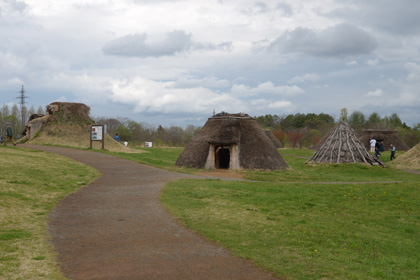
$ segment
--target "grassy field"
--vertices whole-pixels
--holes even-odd
[[[52,156],[48,153],[12,147],[1,147],[0,152],[0,279],[64,279],[59,271],[52,246],[48,243],[49,237],[47,231],[48,215],[52,208],[63,198],[70,193],[86,185],[98,176],[97,171],[82,164],[61,156],[56,155]]]
[[[170,183],[164,189],[161,199],[169,211],[185,225],[230,249],[233,254],[247,259],[285,279],[420,279],[420,181],[420,175],[410,174],[391,168],[383,168],[355,164],[343,165],[308,165],[305,160],[314,152],[312,150],[280,150],[291,169],[283,171],[266,172],[262,171],[240,171],[244,177],[260,182],[231,182],[216,180],[184,180]],[[58,270],[53,249],[48,242],[47,225],[49,212],[58,201],[75,190],[87,184],[98,175],[93,169],[56,155],[53,161],[48,153],[9,147],[0,149],[0,263],[0,279],[63,279]],[[175,162],[181,152],[181,148],[140,149],[145,153],[108,153],[156,167],[190,173],[196,173],[193,169],[173,167]],[[386,162],[389,155],[383,154],[383,158]],[[382,181],[391,181],[399,183],[386,183]]]
[[[165,187],[161,199],[169,211],[185,225],[230,249],[235,255],[251,260],[260,266],[274,272],[277,276],[287,279],[420,279],[420,175],[409,174],[392,168],[384,168],[353,164],[312,166],[307,164],[306,159],[291,155],[309,157],[313,152],[309,150],[281,150],[291,170],[274,172],[249,171],[244,173],[247,178],[268,181],[266,182],[231,182],[215,180],[184,180],[170,183]],[[323,182],[369,182],[378,181],[401,181],[401,183],[350,183],[323,184]]]

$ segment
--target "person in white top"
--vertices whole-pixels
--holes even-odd
[[[375,152],[376,140],[372,138],[370,141],[370,152]]]

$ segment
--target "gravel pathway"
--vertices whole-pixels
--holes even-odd
[[[269,273],[260,270],[247,261],[231,256],[227,250],[178,224],[166,211],[159,202],[159,196],[163,187],[167,182],[183,178],[198,178],[193,176],[162,170],[104,154],[81,150],[49,146],[22,145],[22,147],[42,150],[63,155],[91,166],[100,171],[101,177],[87,186],[68,196],[57,205],[50,214],[49,232],[52,237],[52,243],[58,253],[58,258],[63,274],[70,279],[197,279],[276,279]]]

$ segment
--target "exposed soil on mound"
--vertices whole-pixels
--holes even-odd
[[[91,126],[96,123],[89,116],[90,108],[82,103],[76,103],[56,102],[46,106],[49,110],[50,115],[42,117],[44,124],[42,128],[37,132],[35,137],[29,140],[27,143],[41,145],[57,145],[81,148],[90,148],[90,134]],[[104,148],[109,151],[115,152],[134,153],[142,153],[143,151],[126,147],[122,144],[116,141],[110,136],[106,134]],[[94,141],[92,144],[92,148],[97,149],[101,149],[103,144],[99,141]]]

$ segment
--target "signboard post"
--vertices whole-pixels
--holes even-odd
[[[104,149],[104,131],[104,126],[102,125],[93,125],[91,126],[90,135],[90,147],[92,150],[92,142],[95,141],[101,141],[102,143],[102,149]]]
[[[145,142],[145,147],[149,147],[149,148],[153,147],[153,142]]]

